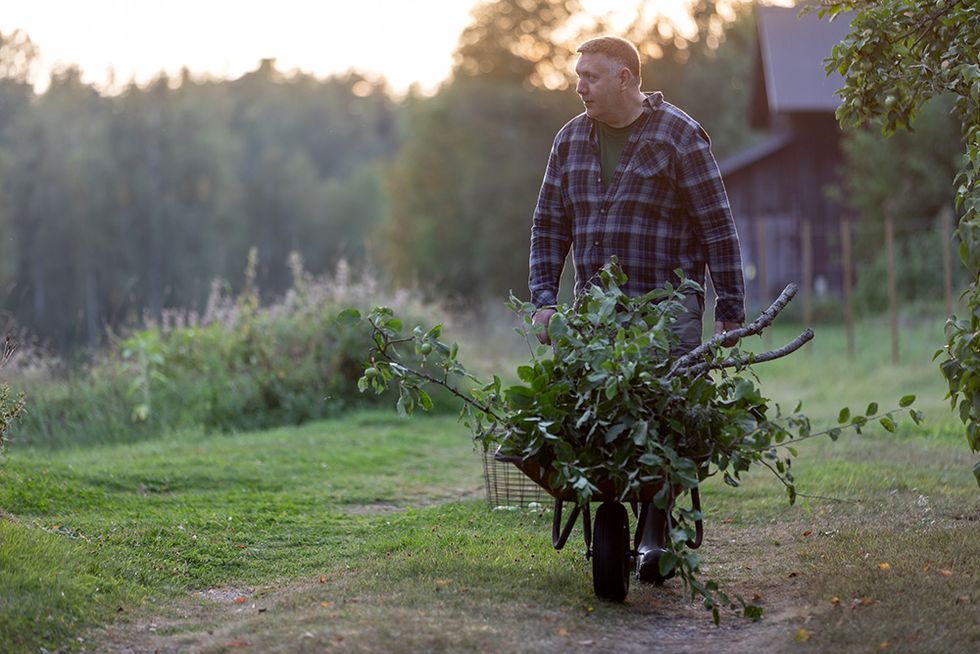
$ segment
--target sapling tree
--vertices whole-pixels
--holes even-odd
[[[660,560],[662,575],[676,573],[693,593],[701,596],[717,622],[722,607],[740,608],[747,617],[760,617],[762,609],[728,597],[714,582],[704,582],[698,577],[699,557],[690,547],[701,512],[680,507],[677,496],[697,487],[706,477],[720,475],[727,484],[738,487],[742,474],[754,466],[767,467],[783,484],[791,504],[799,497],[792,470],[796,442],[823,435],[835,440],[844,428],[859,430],[875,419],[889,432],[895,429],[894,411],[880,412],[876,403],[859,413],[841,410],[838,426],[816,431],[798,406],[789,413],[763,395],[751,367],[792,353],[814,337],[809,328],[783,347],[759,354],[721,348],[721,335],[682,356],[675,355],[678,342],[671,325],[684,310],[683,294],[702,291],[695,282],[685,279],[635,298],[621,291],[627,279],[615,258],[600,271],[589,287],[571,306],[559,306],[548,327],[553,346],[532,348],[528,362],[516,369],[520,383],[505,387],[499,376],[482,381],[468,371],[458,359],[458,345],[441,340],[441,326],[405,330],[401,320],[386,308],[377,308],[365,318],[373,334],[373,346],[358,388],[380,393],[392,385],[398,388],[397,410],[406,415],[418,407],[427,410],[433,405],[426,386],[443,386],[462,400],[462,413],[475,439],[485,447],[543,468],[549,488],[573,492],[580,506],[589,504],[601,485],[612,488],[621,502],[655,490],[654,503],[670,515],[667,552]],[[757,320],[733,332],[740,337],[761,334],[797,292],[792,284]],[[521,319],[520,331],[526,338],[542,328],[531,320],[535,307],[512,296],[508,305]],[[352,324],[364,320],[357,311],[347,310],[337,318]],[[907,395],[899,404],[905,409],[915,398]],[[914,409],[910,415],[917,423],[923,416]]]

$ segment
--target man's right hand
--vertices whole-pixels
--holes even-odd
[[[546,345],[550,343],[550,337],[547,330],[551,318],[556,312],[556,310],[552,308],[543,308],[538,310],[533,314],[532,319],[535,324],[543,325],[544,329],[535,335],[539,341],[539,342]]]

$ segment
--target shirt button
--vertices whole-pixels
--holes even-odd
[[[604,214],[605,213],[605,209],[600,209],[600,214]]]
[[[599,240],[595,240],[594,242],[594,246],[598,247],[600,244]]]

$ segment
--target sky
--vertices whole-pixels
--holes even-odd
[[[414,82],[424,92],[432,92],[451,70],[453,50],[477,0],[288,0],[243,2],[239,0],[170,0],[164,3],[141,0],[5,0],[0,6],[0,32],[8,34],[19,28],[27,32],[42,54],[36,73],[36,86],[42,91],[53,67],[77,63],[85,81],[111,92],[133,79],[142,84],[163,70],[174,76],[186,65],[193,74],[234,78],[256,68],[261,58],[276,58],[279,70],[297,70],[323,77],[352,70],[385,77],[394,92],[402,93]],[[588,13],[610,17],[614,27],[625,27],[634,15],[638,0],[580,0]],[[658,10],[668,12],[682,10],[686,0],[654,0]]]

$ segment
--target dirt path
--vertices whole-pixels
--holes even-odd
[[[792,642],[793,634],[812,612],[801,600],[801,579],[793,570],[793,555],[782,557],[786,564],[773,566],[770,559],[777,538],[789,539],[793,526],[754,530],[751,535],[722,526],[706,540],[705,549],[719,553],[710,565],[714,575],[738,577],[737,590],[765,607],[766,617],[758,623],[728,615],[718,628],[711,623],[710,614],[687,598],[677,580],[658,588],[634,582],[626,604],[602,608],[601,615],[578,607],[501,606],[479,600],[434,598],[424,609],[400,600],[397,588],[386,594],[357,594],[356,581],[342,575],[322,580],[302,580],[261,588],[223,588],[194,593],[178,603],[106,627],[88,635],[89,650],[113,654],[198,652],[319,652],[323,651],[376,652],[404,651],[609,652],[636,654],[658,651],[687,654],[775,651]],[[765,576],[754,571],[755,564],[765,565]]]

